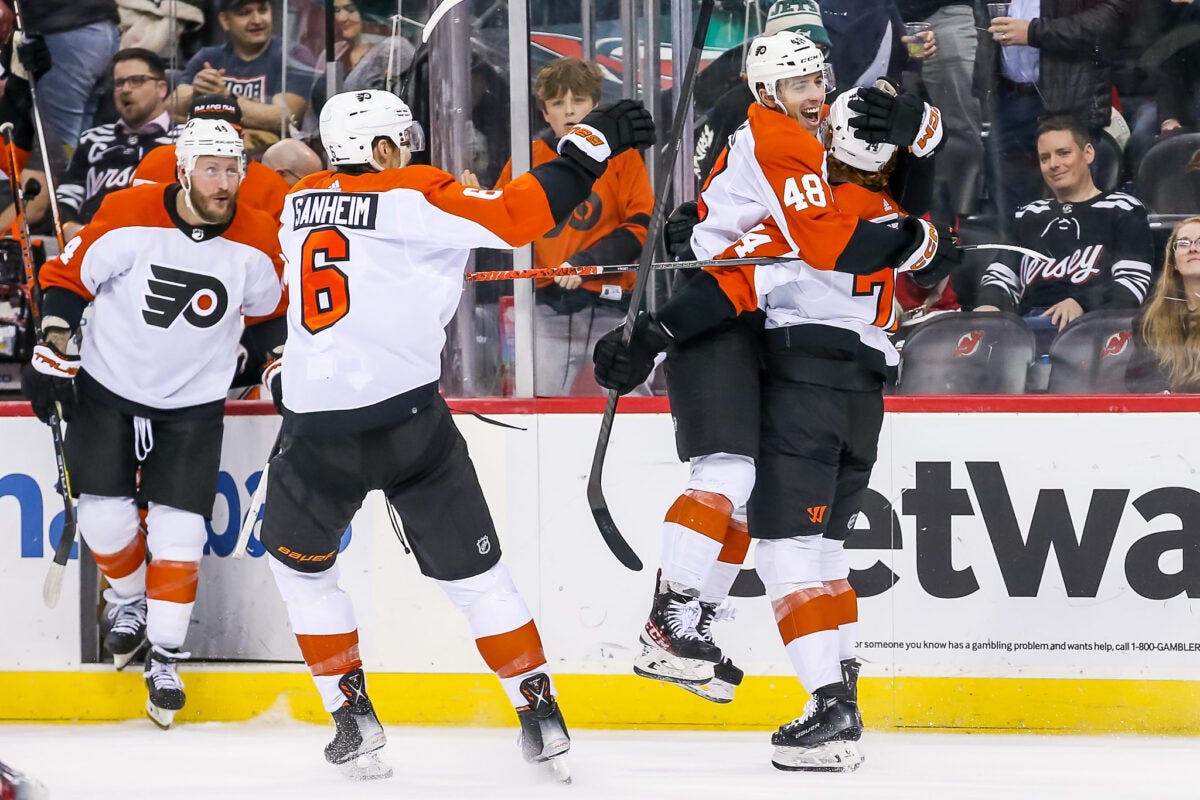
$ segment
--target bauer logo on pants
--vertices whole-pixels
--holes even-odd
[[[222,319],[228,307],[228,292],[216,277],[153,264],[151,270],[153,276],[148,282],[148,292],[145,297],[145,307],[142,313],[146,323],[155,327],[169,328],[181,314],[187,322],[198,328],[210,328]]]

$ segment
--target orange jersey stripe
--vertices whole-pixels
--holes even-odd
[[[677,498],[666,514],[664,522],[678,524],[703,535],[718,542],[724,541],[729,524],[732,505],[725,496],[714,493],[689,490]]]
[[[820,594],[813,597],[804,591],[791,594],[772,603],[781,637],[785,645],[803,636],[821,631],[834,630],[838,627],[837,614],[832,596],[828,594]]]
[[[515,676],[546,663],[539,633],[532,619],[524,625],[514,630],[499,634],[477,638],[476,643],[478,650],[490,669],[502,678]]]
[[[187,561],[171,561],[154,559],[148,566],[146,581],[147,587],[147,595],[149,599],[185,604],[195,602],[198,583],[199,562]]]
[[[718,561],[730,564],[741,565],[745,560],[751,540],[748,533],[748,527],[746,523],[739,520],[730,519],[725,535],[724,543],[718,557]]]
[[[129,576],[146,563],[146,549],[145,540],[140,529],[131,541],[123,548],[115,553],[103,554],[93,551],[93,557],[102,573],[108,578],[117,579]]]
[[[305,662],[314,676],[339,676],[362,666],[359,649],[359,639],[357,629],[347,633],[327,634],[296,634],[296,638]]]

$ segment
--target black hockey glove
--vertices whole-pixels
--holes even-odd
[[[643,149],[653,144],[656,140],[654,123],[649,113],[639,101],[626,99],[599,106],[591,112],[564,134],[559,143],[558,152],[581,166],[596,179],[605,172],[608,159],[633,147]]]
[[[22,393],[29,400],[38,419],[48,424],[52,415],[57,414],[56,403],[61,406],[61,421],[65,422],[70,420],[77,401],[75,378],[79,368],[79,357],[65,355],[51,344],[41,343],[34,348],[30,363],[23,366],[21,375]]]
[[[276,356],[265,365],[262,375],[262,383],[269,393],[277,412],[282,414],[284,408],[282,382],[282,359]]]
[[[913,244],[901,255],[901,261],[896,267],[901,271],[907,271],[918,286],[928,289],[935,287],[943,278],[951,274],[956,267],[962,263],[963,253],[954,240],[953,232],[947,226],[936,226],[924,220],[911,216],[902,218],[900,228],[913,234]]]
[[[673,339],[670,333],[644,310],[636,318],[629,343],[622,344],[623,325],[602,336],[595,346],[593,357],[596,380],[604,388],[617,391],[621,395],[626,394],[645,382],[653,368],[656,355],[667,348]]]
[[[896,95],[889,84],[887,88],[867,87],[859,89],[856,97],[848,102],[849,109],[857,113],[849,119],[848,124],[855,129],[854,136],[871,144],[885,143],[911,148],[915,155],[922,157],[932,152],[942,140],[943,133],[940,112],[911,93]]]
[[[691,245],[692,230],[699,221],[697,205],[696,201],[687,201],[676,208],[668,218],[665,224],[665,240],[668,253],[677,260],[696,260]]]
[[[14,46],[16,58],[11,71],[17,76],[28,80],[30,75],[35,82],[41,79],[52,67],[52,62],[50,49],[42,36],[37,34],[27,34],[21,33],[20,41],[14,41]]]

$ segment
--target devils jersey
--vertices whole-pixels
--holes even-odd
[[[1025,313],[1038,308],[1046,308],[1073,297],[1085,311],[1106,308],[1136,308],[1145,301],[1151,282],[1152,240],[1145,207],[1135,197],[1119,192],[1108,192],[1083,202],[1063,203],[1048,199],[1036,201],[1017,210],[1014,228],[1014,242],[1053,257],[1052,263],[1026,256],[1004,256],[989,266],[982,277],[977,303]]]
[[[458,307],[469,250],[477,247],[508,248],[525,245],[554,226],[556,213],[563,217],[587,192],[583,183],[570,195],[571,203],[559,209],[533,171],[519,177],[501,191],[464,187],[445,172],[429,166],[412,166],[375,173],[355,174],[323,171],[297,182],[286,200],[279,237],[286,263],[285,278],[289,290],[288,343],[283,356],[283,393],[286,421],[295,432],[351,432],[393,423],[425,406],[436,392],[445,327]]]
[[[273,170],[256,161],[251,160],[246,165],[246,171],[238,192],[238,202],[268,213],[278,221],[283,206],[284,198],[290,188],[285,179]],[[176,181],[176,148],[173,143],[154,148],[142,158],[132,176],[132,185],[136,186],[148,183],[172,183]]]
[[[67,245],[60,257],[46,262],[38,276],[45,295],[45,316],[60,316],[74,327],[86,302],[93,303],[93,316],[85,329],[80,355],[82,372],[119,398],[154,410],[180,409],[224,400],[237,365],[237,347],[243,328],[243,315],[269,315],[281,298],[280,264],[273,220],[266,213],[240,206],[228,226],[191,226],[178,216],[175,205],[179,184],[135,187],[107,196],[91,223]]]

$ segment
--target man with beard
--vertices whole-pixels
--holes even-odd
[[[47,421],[58,405],[68,426],[65,447],[83,535],[110,587],[105,593],[114,626],[105,643],[115,655],[131,656],[148,639],[144,673],[149,694],[147,713],[164,728],[184,705],[183,684],[176,671],[195,598],[200,564],[216,493],[226,392],[236,368],[243,315],[269,315],[280,302],[282,265],[272,217],[236,202],[244,171],[242,139],[227,122],[198,119],[188,122],[177,142],[177,183],[137,186],[104,201],[92,222],[39,272],[43,295],[41,340],[23,374],[23,388],[40,420]],[[88,303],[94,308],[77,356],[67,354],[68,344]],[[148,504],[145,538],[138,531],[138,500]]]

